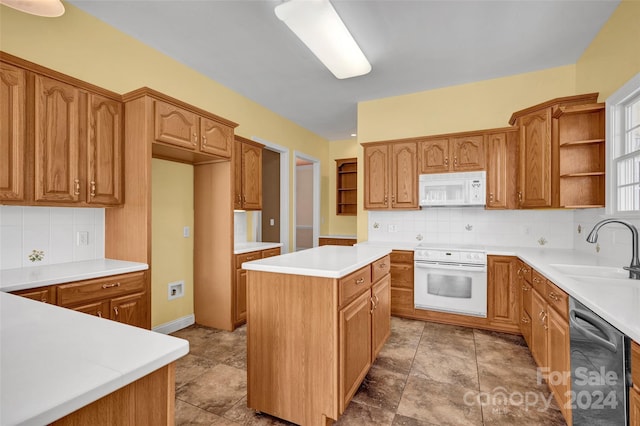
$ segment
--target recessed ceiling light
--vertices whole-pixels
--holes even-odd
[[[339,79],[349,78],[366,74],[371,71],[371,66],[329,0],[290,0],[275,7],[275,15],[286,24],[296,35],[333,74]]]

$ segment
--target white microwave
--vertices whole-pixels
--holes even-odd
[[[460,172],[433,174],[421,174],[419,177],[419,203],[421,207],[472,206],[484,206],[486,203],[486,171],[478,171],[476,172]]]

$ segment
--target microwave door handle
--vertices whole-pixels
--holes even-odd
[[[592,341],[598,344],[604,348],[614,353],[618,352],[615,335],[611,332],[601,319],[587,311],[575,309],[570,311],[569,319],[571,326]],[[598,329],[602,333],[607,336],[608,340],[601,337],[591,332],[578,323],[578,318],[588,323]]]

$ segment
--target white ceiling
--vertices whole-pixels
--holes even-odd
[[[516,74],[575,63],[617,6],[620,0],[441,0],[332,0],[333,5],[373,66],[369,75],[343,80],[336,79],[273,13],[279,0],[66,0],[78,7],[139,40],[308,129],[330,140],[347,139],[356,131],[357,102]]]

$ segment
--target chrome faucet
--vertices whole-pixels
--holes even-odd
[[[598,232],[601,227],[609,223],[617,223],[626,226],[632,232],[632,257],[630,267],[624,267],[622,268],[629,271],[629,278],[636,279],[640,279],[639,243],[639,236],[637,228],[633,224],[617,219],[604,219],[597,223],[587,237],[586,241],[590,243],[596,243],[598,238]]]

